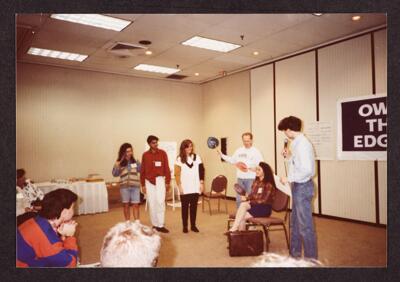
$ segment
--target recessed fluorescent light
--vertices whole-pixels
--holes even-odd
[[[361,19],[361,16],[353,16],[352,19],[353,21],[357,21]]]
[[[258,51],[254,51],[253,54],[254,55],[256,56],[260,54],[259,53]]]
[[[148,55],[152,55],[152,51],[150,50],[148,50],[144,52],[146,53],[144,54]]]
[[[61,59],[76,61],[82,62],[84,60],[89,56],[85,55],[74,53],[65,52],[53,50],[43,49],[39,48],[31,47],[28,51],[27,53],[33,55],[48,57],[54,58]]]
[[[51,14],[51,18],[87,25],[111,30],[120,31],[130,24],[131,21],[124,20],[112,17],[102,15],[98,14]]]
[[[314,16],[319,16],[317,17],[324,15],[321,13],[313,13]]]
[[[199,76],[199,72],[198,74],[197,72],[193,75],[198,76]]]
[[[238,48],[242,46],[240,45],[234,44],[226,42],[215,40],[197,36],[196,36],[186,41],[181,43],[181,44],[189,46],[207,49],[222,52],[228,52]]]
[[[171,74],[175,73],[180,71],[180,69],[171,68],[159,66],[144,64],[140,64],[136,66],[133,69],[143,71],[160,73]]]

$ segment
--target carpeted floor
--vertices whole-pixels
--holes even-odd
[[[191,232],[184,234],[182,230],[180,207],[173,211],[169,205],[166,212],[166,227],[171,231],[167,234],[162,234],[162,244],[157,267],[246,267],[257,261],[258,257],[230,257],[227,248],[227,238],[223,235],[227,227],[227,214],[221,212],[217,214],[217,205],[213,202],[213,216],[209,215],[207,207],[203,214],[200,203],[198,207],[197,222],[200,233]],[[316,217],[314,219],[317,235],[319,260],[327,267],[370,267],[386,267],[386,229],[367,225]],[[76,219],[79,224],[77,235],[80,253],[81,264],[93,263],[99,261],[99,254],[104,236],[110,227],[123,220],[122,208],[114,207],[107,213],[77,216]],[[270,252],[288,255],[284,233],[280,231],[270,232]],[[141,223],[151,226],[148,214],[141,205]],[[228,212],[235,212],[235,205],[234,201],[228,201]]]

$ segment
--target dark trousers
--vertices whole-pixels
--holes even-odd
[[[188,227],[188,211],[190,208],[190,221],[191,227],[195,227],[196,225],[196,221],[197,207],[199,195],[198,193],[193,193],[189,194],[186,194],[180,195],[182,207],[181,212],[182,217],[183,227]]]

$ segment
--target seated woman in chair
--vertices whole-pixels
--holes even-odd
[[[253,217],[270,217],[272,210],[272,203],[274,198],[275,192],[276,187],[274,179],[274,175],[271,168],[268,164],[264,162],[260,162],[256,169],[256,178],[252,185],[250,194],[246,197],[247,196],[242,196],[242,201],[236,213],[235,220],[233,225],[226,234],[230,232],[237,231],[241,231],[245,230],[246,226],[246,220]]]

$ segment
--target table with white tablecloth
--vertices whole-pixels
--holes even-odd
[[[103,212],[108,212],[108,195],[106,185],[104,181],[99,182],[95,182],[77,181],[79,182],[63,183],[55,183],[49,182],[35,183],[35,185],[45,193],[45,194],[59,188],[64,188],[70,190],[78,195],[78,201],[76,210],[76,214],[89,214]]]

